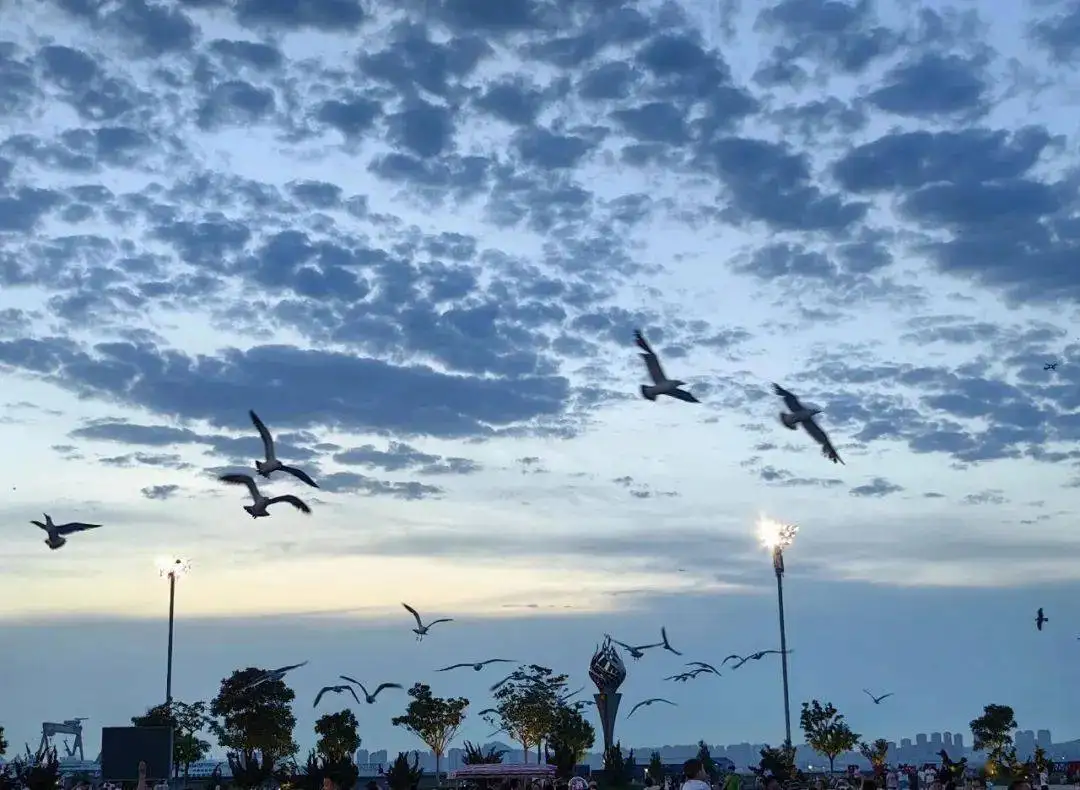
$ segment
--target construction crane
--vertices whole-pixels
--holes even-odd
[[[82,722],[88,720],[87,717],[79,717],[58,722],[42,722],[42,736],[39,748],[39,754],[53,746],[52,739],[57,735],[73,735],[73,744],[69,747],[65,740],[64,745],[65,751],[70,758],[77,753],[79,760],[85,761],[82,736]]]

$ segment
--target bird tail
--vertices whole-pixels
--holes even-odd
[[[657,397],[657,393],[654,386],[650,385],[641,385],[640,390],[643,397],[650,401],[655,401]]]
[[[782,424],[789,429],[796,430],[797,428],[798,421],[793,414],[782,412],[779,415]]]

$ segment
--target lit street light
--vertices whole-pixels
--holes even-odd
[[[783,593],[784,559],[783,552],[791,546],[798,531],[798,525],[780,523],[762,515],[757,522],[757,532],[762,545],[772,553],[772,561],[777,583],[780,637],[786,745],[790,747],[792,743],[786,636]]]
[[[172,697],[171,691],[172,685],[173,643],[175,602],[175,592],[177,578],[185,574],[190,568],[188,561],[178,558],[167,558],[157,560],[159,576],[169,580],[169,604],[168,627],[167,662],[166,685],[166,705],[171,705]]]

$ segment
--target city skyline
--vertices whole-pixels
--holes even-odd
[[[301,739],[310,742],[317,690],[345,674],[370,682],[429,683],[436,694],[472,700],[460,737],[483,741],[496,670],[437,672],[438,667],[493,657],[546,665],[583,686],[591,653],[606,632],[631,645],[656,642],[665,627],[675,649],[628,660],[623,711],[652,696],[671,699],[618,721],[622,742],[781,742],[786,710],[777,655],[675,684],[686,663],[780,648],[778,589],[759,519],[799,525],[785,558],[784,599],[792,726],[804,700],[831,701],[867,739],[943,722],[960,731],[990,703],[1011,704],[1020,723],[1068,733],[1076,714],[1066,689],[1080,686],[1080,569],[1072,514],[1080,507],[1080,341],[1075,330],[1080,291],[1080,153],[1074,107],[1080,48],[1078,0],[1033,0],[996,6],[957,0],[773,0],[760,4],[690,0],[408,0],[392,5],[349,0],[9,0],[0,5],[0,430],[4,547],[0,555],[0,721],[12,743],[37,742],[40,722],[90,715],[90,726],[122,725],[165,699],[169,588],[155,560],[191,560],[176,586],[173,697],[209,701],[234,669],[309,663],[289,675]],[[302,496],[310,515],[281,502],[257,520],[243,509],[248,491],[220,482],[223,472],[252,474],[264,451],[249,410],[270,428],[281,460],[312,475],[317,489],[280,470],[259,482],[266,494]],[[404,691],[355,708],[366,741],[406,748],[413,740],[390,720],[405,709]],[[783,422],[775,382],[813,405],[843,464],[824,456],[811,433]],[[642,397],[649,375],[635,329],[700,402]],[[46,542],[45,517],[102,526]],[[402,601],[443,622],[418,643]]]

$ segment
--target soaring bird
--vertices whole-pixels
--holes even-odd
[[[774,654],[781,655],[782,651],[769,649],[771,650],[764,650],[753,653],[746,656],[741,656],[734,654],[727,656],[722,663],[722,665],[731,660],[736,662],[731,669],[737,669],[749,661],[754,660],[759,660],[766,655]]]
[[[312,707],[317,707],[320,701],[325,694],[329,692],[334,693],[343,693],[347,692],[352,695],[358,705],[360,701],[352,687],[349,685],[333,685],[323,687],[316,696]]]
[[[60,525],[56,525],[48,514],[43,514],[45,523],[35,520],[29,522],[48,532],[45,544],[52,550],[56,550],[65,545],[67,541],[64,536],[83,531],[98,528],[102,525],[77,522],[72,522]]]
[[[664,680],[670,680],[678,682],[685,682],[698,676],[698,675],[709,671],[702,667],[697,667],[694,669],[686,671],[670,676],[664,678]]]
[[[662,626],[661,631],[662,642],[660,647],[678,656],[682,656],[682,653],[671,646],[666,632],[666,627]]]
[[[827,435],[813,419],[815,415],[821,413],[821,409],[805,407],[794,394],[774,383],[773,386],[775,394],[781,397],[791,413],[780,412],[781,421],[785,427],[795,431],[800,423],[810,436],[821,445],[823,455],[836,463],[844,463],[837,453]]]
[[[562,694],[561,696],[557,696],[557,702],[561,704],[565,704],[574,697],[584,691],[585,687],[584,685],[578,689],[572,692]],[[580,702],[574,704],[581,704]]]
[[[515,661],[506,659],[500,659],[496,658],[474,663],[459,663],[435,670],[439,672],[443,672],[458,668],[470,667],[479,673],[486,665],[497,663],[516,663]]]
[[[657,356],[643,335],[640,330],[634,330],[635,343],[643,352],[641,356],[645,363],[648,372],[653,383],[649,385],[641,385],[640,390],[643,397],[654,402],[659,395],[666,395],[684,401],[692,403],[701,403],[698,399],[689,392],[680,388],[687,385],[684,381],[667,379]]]
[[[264,449],[265,460],[255,460],[255,467],[258,473],[265,478],[269,478],[272,473],[276,471],[284,472],[293,476],[310,486],[317,488],[319,487],[307,473],[300,469],[295,467],[284,465],[276,456],[274,441],[270,431],[254,411],[249,409],[249,415],[261,438]]]
[[[865,693],[872,699],[874,704],[879,704],[885,699],[895,694],[891,692],[880,696],[876,696],[868,690],[864,689],[864,693]]]
[[[614,643],[624,648],[630,656],[637,660],[643,657],[646,650],[664,646],[664,642],[637,646],[633,646],[612,638],[605,634]]]
[[[651,698],[642,701],[633,706],[626,717],[629,718],[636,710],[644,706],[650,706],[655,703],[662,702],[674,706],[677,704],[662,698]]]
[[[244,686],[242,690],[249,690],[270,681],[283,680],[287,673],[298,668],[305,666],[309,662],[305,660],[304,662],[275,669],[265,671],[250,683]]]
[[[695,667],[697,671],[714,674],[718,676],[722,676],[720,671],[710,664],[703,662],[693,661],[687,663],[687,666]]]
[[[369,704],[374,704],[379,693],[386,689],[403,689],[402,685],[395,683],[382,683],[376,687],[374,693],[369,693],[364,685],[357,680],[347,676],[341,675],[340,678],[358,687],[365,696],[365,701]]]
[[[1044,366],[1044,371],[1056,371],[1059,363],[1055,361],[1051,363],[1046,363]]]
[[[414,608],[403,602],[403,607],[411,613],[416,620],[417,628],[411,630],[417,635],[417,642],[422,641],[423,637],[428,634],[430,628],[436,624],[446,622],[452,622],[453,618],[443,618],[434,620],[426,625],[423,623],[419,614]]]
[[[287,503],[306,514],[310,514],[311,509],[304,501],[293,495],[282,495],[274,497],[267,497],[261,494],[255,481],[250,475],[242,474],[226,474],[219,477],[219,481],[234,485],[242,485],[247,487],[253,501],[253,505],[245,505],[243,509],[254,518],[269,516],[268,506],[277,503]]]
[[[1037,615],[1035,619],[1037,630],[1042,631],[1044,623],[1048,622],[1048,618],[1044,616],[1043,608],[1041,606],[1037,611]]]

